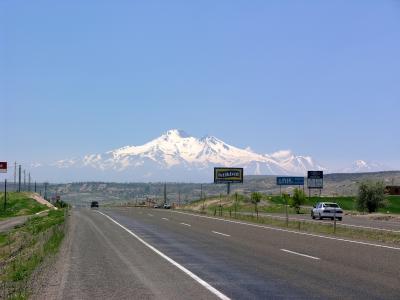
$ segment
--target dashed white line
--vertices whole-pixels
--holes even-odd
[[[230,235],[215,231],[212,231],[213,233],[218,234],[224,236],[230,237]]]
[[[238,221],[229,220],[218,218],[206,216],[199,215],[191,213],[182,212],[176,211],[171,212],[176,213],[187,215],[203,218],[211,219],[224,222],[237,224],[254,227],[271,230],[306,236],[331,240],[333,240],[350,243],[369,246],[382,248],[395,250],[399,251],[400,247],[396,247],[383,245],[359,241],[333,237],[315,234],[303,232],[296,231],[292,230],[273,227],[262,225],[254,224]]]
[[[168,219],[163,217],[162,219],[168,221],[170,220]]]
[[[153,217],[154,215],[148,213],[148,217],[149,216]]]
[[[293,254],[301,256],[312,259],[316,260],[320,260],[320,258],[304,254],[289,250],[285,249],[279,249],[282,251]]]
[[[200,284],[220,299],[226,300],[230,300],[231,299],[205,281],[175,261],[145,241],[133,232],[116,221],[107,215],[103,213],[98,211],[98,212],[106,217],[114,223],[119,226],[130,234],[143,244],[160,256],[182,271],[194,280]]]
[[[182,225],[186,226],[191,227],[191,225],[186,223],[179,223]]]

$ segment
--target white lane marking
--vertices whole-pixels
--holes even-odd
[[[332,237],[309,233],[296,231],[285,229],[278,228],[262,225],[248,223],[237,221],[223,219],[212,217],[193,214],[184,212],[172,211],[174,213],[178,213],[197,217],[202,218],[206,218],[220,221],[238,224],[243,225],[260,228],[277,231],[296,234],[301,235],[332,240],[357,244],[382,248],[396,250],[400,250],[400,248],[398,247],[389,246],[371,243],[352,240]]]
[[[148,213],[148,217],[149,216],[153,217],[154,215]]]
[[[397,233],[400,233],[400,230],[387,229],[383,228],[369,226],[357,225],[345,223],[337,223],[337,226],[350,227],[362,228],[375,230],[380,231],[385,231]],[[311,223],[330,224],[332,223],[322,221],[320,220],[311,220],[303,218],[297,218],[291,217],[290,220],[301,221]],[[265,216],[280,219],[286,219],[286,217],[273,215],[269,214],[263,214],[260,216]]]
[[[191,227],[191,225],[186,223],[179,223],[182,225],[186,226]]]
[[[293,254],[309,258],[316,260],[320,260],[320,258],[304,254],[292,251],[285,249],[279,249],[282,251]]]
[[[230,235],[215,231],[212,231],[213,233],[225,236],[230,237]]]
[[[163,217],[162,219],[168,221],[170,220],[168,219]]]
[[[204,287],[219,298],[225,300],[229,300],[231,299],[216,289],[208,283],[175,261],[145,241],[129,229],[122,225],[106,214],[103,213],[99,211],[98,212],[106,217],[114,223],[119,226],[130,234],[143,244],[160,256],[182,271],[186,274]]]

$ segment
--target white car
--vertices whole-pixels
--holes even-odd
[[[333,220],[334,220],[335,215],[340,222],[342,220],[343,212],[343,211],[337,203],[325,202],[321,202],[316,204],[313,208],[311,212],[311,215],[312,219],[319,218],[320,220],[324,218],[329,218]]]
[[[163,209],[170,209],[171,207],[171,205],[166,203],[165,203],[163,207],[165,208]]]

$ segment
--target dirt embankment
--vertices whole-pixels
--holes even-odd
[[[50,208],[57,210],[57,207],[56,207],[52,204],[39,195],[40,194],[33,193],[31,196],[31,198],[35,200],[41,204],[45,205]]]

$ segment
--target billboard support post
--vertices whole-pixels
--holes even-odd
[[[4,187],[4,211],[6,211],[7,197],[7,179],[5,179],[4,184],[5,184]]]

